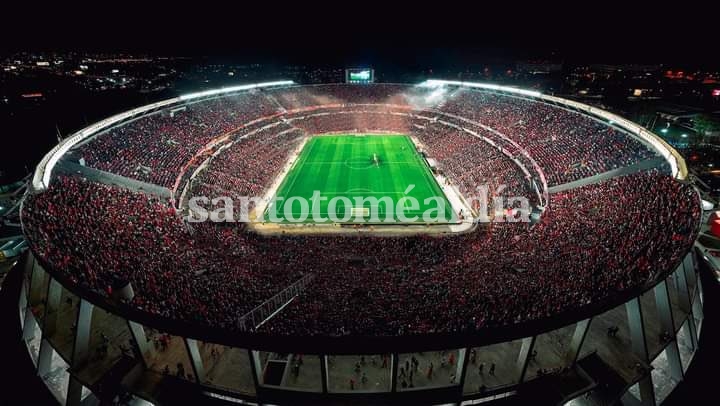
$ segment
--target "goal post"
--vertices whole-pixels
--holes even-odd
[[[367,217],[371,214],[369,208],[365,207],[353,207],[350,209],[351,213],[351,217]]]

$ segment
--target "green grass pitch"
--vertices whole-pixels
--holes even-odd
[[[403,196],[413,196],[419,203],[418,210],[409,210],[409,204],[402,205],[405,217],[419,216],[416,222],[423,222],[422,213],[429,209],[437,209],[437,201],[424,202],[427,197],[439,197],[444,203],[444,217],[446,222],[456,220],[455,215],[450,204],[431,173],[430,169],[409,138],[403,135],[350,135],[316,136],[310,138],[277,191],[276,196],[285,198],[269,206],[265,214],[266,221],[274,211],[276,218],[292,221],[285,217],[285,203],[290,197],[297,196],[310,201],[314,191],[319,191],[320,195],[329,199],[319,201],[318,213],[327,218],[330,199],[337,196],[346,197],[353,201],[352,209],[339,201],[334,210],[338,218],[343,218],[349,209],[352,216],[349,222],[356,222],[355,213],[364,211],[355,204],[357,196],[364,198],[375,197],[379,199],[386,196],[392,199],[394,208]],[[289,211],[294,219],[301,218],[304,209],[298,201],[290,203]],[[381,203],[375,207],[381,221],[386,221],[386,205]],[[400,222],[396,211],[391,218]],[[306,222],[313,222],[313,216],[308,216]],[[410,185],[415,185],[406,195],[406,191]],[[367,202],[363,207],[373,210]]]

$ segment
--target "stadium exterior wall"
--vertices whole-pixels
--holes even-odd
[[[496,335],[490,331],[473,334],[413,336],[384,339],[338,337],[303,340],[292,337],[272,337],[242,333],[206,334],[199,328],[190,328],[124,308],[112,306],[95,295],[77,291],[63,279],[56,279],[29,251],[25,259],[23,284],[19,304],[24,339],[41,376],[50,381],[60,372],[53,365],[64,362],[69,372],[66,393],[55,391],[58,399],[69,404],[82,397],[83,386],[95,390],[94,377],[88,378],[86,368],[98,371],[88,360],[92,356],[90,335],[116,336],[117,332],[107,325],[107,332],[93,322],[93,317],[116,317],[133,333],[130,342],[139,369],[148,374],[157,374],[143,356],[153,344],[144,334],[149,331],[165,333],[182,342],[183,356],[160,354],[166,365],[173,365],[177,359],[186,358],[194,364],[192,380],[180,382],[208,393],[261,402],[282,402],[302,399],[315,402],[333,399],[350,399],[380,401],[411,401],[418,396],[440,402],[456,402],[511,393],[538,377],[529,372],[533,358],[560,350],[542,347],[555,339],[568,341],[568,346],[559,348],[568,355],[562,363],[552,362],[551,374],[575,367],[591,354],[621,351],[621,358],[606,360],[609,364],[627,362],[624,358],[638,359],[646,369],[627,385],[639,384],[639,396],[643,404],[654,404],[666,396],[659,397],[662,385],[653,385],[652,365],[660,359],[665,363],[665,375],[673,377],[673,385],[680,381],[696,349],[702,324],[702,289],[693,252],[689,253],[668,277],[644,292],[635,292],[616,308],[594,314],[584,314],[568,324],[562,325],[566,320],[507,330]],[[389,390],[374,393],[331,391],[326,383],[334,379],[329,365],[335,357],[389,354],[395,366],[402,361],[403,354],[422,353],[429,351],[455,351],[459,353],[457,383],[408,391],[400,390],[398,372],[391,374],[392,384]],[[321,361],[319,391],[313,391],[262,384],[262,356],[268,352],[302,354],[307,358],[317,355]],[[247,354],[248,365],[237,366],[253,373],[252,395],[202,382],[202,374],[208,370],[206,358],[199,355],[197,343],[237,349]],[[469,377],[477,366],[469,361],[470,353],[490,353],[509,345],[521,345],[519,353],[498,364],[498,368],[518,376],[510,383],[481,390],[468,388]],[[608,331],[607,340],[598,340],[597,326],[604,326],[611,320],[616,323],[618,314],[623,314],[629,340],[618,347]],[[61,298],[74,305],[74,329],[67,333],[71,346],[58,337],[63,309]],[[652,344],[658,326],[671,329],[660,347]],[[137,391],[136,395],[161,403],[169,401]],[[647,310],[653,303],[656,308],[652,313]],[[63,361],[49,361],[59,356]]]

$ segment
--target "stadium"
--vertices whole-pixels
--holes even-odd
[[[155,404],[226,402],[257,404],[470,404],[505,400],[531,392],[539,404],[659,404],[681,380],[697,348],[703,318],[702,291],[693,247],[701,225],[701,198],[688,180],[685,162],[669,145],[637,124],[595,107],[530,90],[488,84],[433,80],[415,84],[380,84],[349,72],[346,84],[306,85],[277,81],[203,91],[143,106],[99,121],[63,140],[38,164],[20,215],[29,246],[19,304],[24,339],[38,372],[62,404],[75,405],[124,397]],[[223,212],[223,221],[204,221],[202,211]],[[245,201],[254,198],[242,211],[228,211],[228,203]],[[438,204],[433,219],[420,215],[434,207]],[[324,221],[308,215],[314,206]]]

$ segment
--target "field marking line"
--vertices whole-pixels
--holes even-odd
[[[294,169],[299,169],[299,166],[298,166],[303,159],[307,159],[307,157],[315,146],[316,142],[312,142],[312,138],[307,142],[311,144],[309,148],[305,154],[307,144],[303,146],[303,148],[300,153],[296,160],[288,171],[288,172],[285,176],[289,175],[294,174],[292,182],[286,190],[291,190],[294,185],[297,178],[297,171]],[[284,199],[279,206],[276,203],[275,208],[277,206],[276,213],[283,208],[286,201]],[[275,196],[278,197],[277,191],[284,189],[284,180],[278,187],[275,193]],[[269,203],[266,211],[271,209]]]
[[[321,196],[326,195],[350,194],[353,194],[368,193],[376,195],[377,194],[386,194],[384,195],[393,194],[398,194],[402,195],[405,193],[396,191],[388,192],[378,192],[372,191],[364,192],[360,191],[356,192],[347,191],[345,192],[321,192],[320,194]]]
[[[338,164],[347,163],[348,159],[344,161],[310,161],[305,163],[304,165],[323,164]],[[417,162],[415,161],[381,161],[382,163],[393,164],[417,164]],[[418,166],[420,165],[419,163]]]

